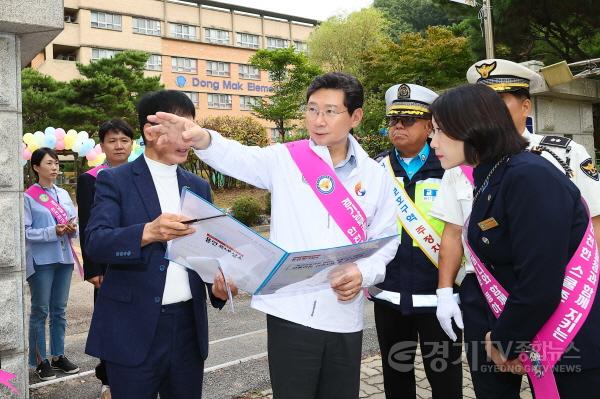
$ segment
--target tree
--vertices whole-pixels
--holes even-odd
[[[392,40],[397,41],[401,33],[416,32],[424,32],[428,26],[450,25],[450,20],[445,10],[431,0],[375,0],[372,6],[382,11],[389,21],[389,32]]]
[[[598,33],[600,26],[600,2],[592,0],[555,1],[551,0],[493,0],[493,21],[495,45],[501,56],[518,62],[537,58],[547,64],[562,60],[570,62],[599,57],[600,37]],[[469,31],[475,50],[480,58],[484,57],[479,20],[477,18],[477,9],[451,3],[446,0],[433,0],[451,14],[464,19],[465,23],[461,24],[464,29]]]
[[[316,64],[320,66],[326,71],[342,71],[353,75],[362,81],[369,73],[367,61],[375,54],[383,50],[387,37],[388,22],[381,11],[373,8],[366,8],[345,16],[332,17],[320,25],[311,33],[308,43],[309,58]]]
[[[22,87],[24,95],[23,100],[24,131],[42,130],[48,126],[70,128],[89,131],[91,137],[102,122],[114,118],[122,118],[128,121],[133,127],[137,126],[137,121],[135,105],[140,96],[147,92],[161,89],[160,77],[144,77],[144,70],[149,54],[137,51],[126,51],[107,59],[98,60],[87,65],[77,64],[78,70],[83,77],[64,83],[29,69],[23,71]]]
[[[63,126],[62,122],[58,122],[57,111],[65,107],[66,103],[61,94],[65,89],[66,83],[60,82],[49,76],[44,75],[30,68],[24,68],[21,73],[22,91],[22,107],[23,111],[22,118],[24,131],[32,132],[40,130],[42,131],[49,126]]]
[[[270,50],[266,49],[258,50],[250,60],[250,64],[268,72],[273,82],[273,94],[261,100],[259,104],[253,107],[254,114],[260,118],[274,122],[281,137],[281,142],[285,141],[286,131],[294,127],[293,122],[302,119],[302,106],[305,102],[304,97],[310,82],[321,73],[320,68],[310,63],[306,55],[291,48]]]

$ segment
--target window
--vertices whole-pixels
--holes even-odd
[[[178,57],[172,57],[172,72],[196,73],[197,73],[197,59]]]
[[[288,40],[277,38],[268,37],[267,40],[267,48],[270,49],[287,48],[289,44]]]
[[[153,20],[149,19],[134,17],[133,20],[133,31],[134,33],[150,35],[160,36],[161,32],[161,26],[160,21]]]
[[[240,109],[243,111],[251,111],[253,106],[259,105],[260,103],[260,97],[252,96],[240,96]]]
[[[308,48],[307,45],[307,43],[299,41],[294,41],[294,46],[297,51],[302,52],[306,52]]]
[[[96,28],[114,30],[121,31],[122,27],[121,20],[121,15],[107,13],[103,12],[93,11],[91,13],[91,27]]]
[[[260,72],[259,68],[250,65],[240,64],[239,67],[239,77],[242,79],[249,79],[260,80]]]
[[[228,31],[216,29],[206,28],[205,31],[205,42],[211,43],[222,44],[230,44],[230,32]]]
[[[236,45],[240,47],[250,48],[257,49],[260,47],[259,42],[259,38],[261,38],[257,35],[250,34],[244,33],[237,33],[236,36]]]
[[[195,26],[179,24],[170,24],[170,33],[172,37],[190,40],[196,40],[196,28]]]
[[[225,109],[232,109],[232,96],[225,94],[214,94],[208,93],[208,108]]]
[[[107,58],[112,58],[112,57],[120,52],[119,50],[115,50],[98,48],[92,48],[92,55],[91,60],[94,61]]]
[[[161,55],[155,54],[151,54],[146,64],[145,68],[146,70],[157,71],[161,71],[162,69],[162,59]]]
[[[184,91],[183,93],[191,100],[196,107],[198,107],[199,103],[199,93],[197,92]]]
[[[206,61],[206,74],[210,76],[230,76],[230,65],[229,63],[213,61]]]

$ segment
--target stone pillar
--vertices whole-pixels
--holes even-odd
[[[29,398],[28,388],[27,345],[25,341],[25,323],[23,290],[25,277],[24,272],[25,268],[23,218],[23,179],[20,159],[22,130],[20,69],[26,65],[55,37],[59,34],[63,26],[63,0],[37,0],[33,2],[24,2],[20,0],[2,0],[0,11],[0,80],[0,150],[0,351],[1,369],[17,375],[12,382],[24,398]],[[5,398],[13,397],[6,387],[0,386],[0,397]]]

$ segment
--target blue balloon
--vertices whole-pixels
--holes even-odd
[[[44,146],[52,149],[55,147],[56,143],[56,138],[53,133],[52,135],[46,134],[44,140]]]
[[[55,132],[55,128],[53,127],[47,127],[44,131],[45,135],[50,135],[54,136]]]

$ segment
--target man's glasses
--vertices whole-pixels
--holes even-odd
[[[338,115],[343,113],[348,112],[347,110],[339,111],[334,107],[327,108],[321,112],[317,107],[313,106],[307,106],[305,111],[307,119],[311,120],[315,120],[318,118],[319,114],[323,113],[325,120],[332,120]]]
[[[401,116],[389,116],[391,117],[387,117],[387,123],[389,127],[391,127],[396,126],[400,121],[401,123],[403,128],[408,128],[414,125],[414,124],[420,119],[415,117]]]

